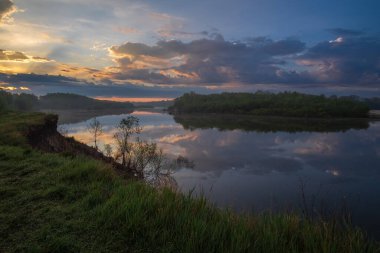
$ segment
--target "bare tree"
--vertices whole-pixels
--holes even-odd
[[[177,167],[189,165],[194,166],[192,162],[183,157],[178,158],[173,161],[171,160],[164,154],[162,149],[158,147],[157,143],[140,140],[138,136],[135,142],[131,141],[132,134],[140,134],[142,129],[139,125],[139,119],[133,116],[130,116],[125,119],[122,119],[117,128],[117,130],[114,136],[118,148],[115,156],[117,160],[121,160],[122,165],[128,170],[135,173],[135,175],[153,185],[157,187],[164,186],[168,186],[174,189],[176,188],[176,181],[170,176]]]
[[[121,157],[122,161],[122,165],[127,167],[129,170],[131,166],[130,153],[131,155],[131,148],[132,144],[130,142],[130,138],[133,134],[137,134],[141,132],[142,128],[139,125],[139,119],[136,117],[132,116],[128,116],[127,118],[121,120],[118,126],[117,127],[117,131],[114,135],[114,138],[118,147],[119,154]],[[128,166],[127,163],[127,159],[128,161]]]
[[[104,147],[104,152],[107,157],[112,157],[113,150],[111,145],[109,144],[105,144]]]
[[[143,178],[149,183],[155,186],[160,186],[167,185],[173,186],[175,185],[169,180],[173,179],[170,176],[175,168],[177,163],[169,160],[164,154],[162,149],[158,147],[157,143],[152,142],[142,141],[138,138],[136,142],[132,144],[131,149],[131,166],[134,170],[136,174]]]
[[[95,118],[89,123],[88,127],[88,131],[93,135],[94,145],[94,147],[98,150],[97,142],[98,138],[103,132],[103,127],[99,121],[98,122],[97,118]]]

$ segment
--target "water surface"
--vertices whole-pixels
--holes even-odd
[[[219,206],[231,208],[238,211],[282,210],[287,208],[304,207],[301,196],[302,184],[310,210],[314,205],[315,211],[336,209],[346,206],[350,209],[355,223],[365,228],[372,234],[379,237],[380,233],[380,140],[380,122],[370,122],[363,120],[324,121],[320,120],[307,121],[298,119],[241,117],[231,116],[205,115],[173,117],[165,113],[137,111],[131,114],[139,118],[143,127],[142,138],[156,142],[173,158],[182,155],[195,163],[194,168],[180,168],[173,175],[181,191],[188,192],[192,190],[196,193],[202,193]],[[104,126],[104,133],[101,137],[101,144],[113,143],[114,126],[128,114],[97,117]],[[91,135],[86,131],[89,120],[82,122],[62,125],[69,135],[92,146]]]

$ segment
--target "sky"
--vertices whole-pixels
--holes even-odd
[[[44,94],[50,92],[70,92],[97,97],[175,97],[189,91],[204,93],[266,90],[274,92],[289,90],[320,94],[380,96],[380,0],[287,0],[196,0],[190,1],[176,0],[0,0],[0,87],[17,92],[32,92],[36,94]]]

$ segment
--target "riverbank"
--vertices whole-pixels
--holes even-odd
[[[41,252],[274,252],[379,252],[380,247],[366,237],[364,232],[349,225],[337,222],[309,221],[294,214],[263,214],[238,216],[228,211],[215,208],[204,199],[197,199],[167,190],[156,190],[140,182],[122,179],[110,164],[105,161],[93,158],[91,154],[73,155],[67,152],[51,153],[34,149],[29,144],[28,131],[32,128],[44,129],[47,117],[42,114],[16,114],[0,117],[0,181],[1,187],[0,218],[0,252],[30,251]]]
[[[369,114],[370,118],[379,119],[380,119],[380,110],[370,110]]]

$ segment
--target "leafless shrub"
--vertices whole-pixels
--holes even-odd
[[[126,118],[121,120],[118,126],[117,127],[117,131],[114,135],[114,138],[116,142],[118,150],[118,157],[121,157],[121,161],[122,165],[127,167],[127,169],[130,169],[131,165],[130,163],[131,149],[130,137],[134,134],[138,134],[140,133],[142,129],[139,125],[139,119],[133,116],[129,116]],[[128,160],[128,165],[127,163]]]
[[[88,131],[93,135],[94,146],[98,151],[98,147],[97,142],[99,136],[103,134],[103,127],[99,121],[98,122],[97,118],[95,118],[89,123],[88,127]]]
[[[142,129],[139,125],[139,119],[133,116],[130,116],[125,119],[122,119],[117,128],[117,132],[113,135],[117,145],[117,151],[114,159],[121,161],[121,164],[128,170],[134,172],[136,176],[143,179],[149,183],[157,187],[164,185],[171,188],[176,188],[177,185],[175,181],[171,176],[174,170],[179,167],[190,166],[194,165],[184,157],[179,157],[174,161],[169,159],[164,153],[162,149],[158,147],[157,143],[145,141],[137,137],[135,143],[130,140],[132,135],[141,133]]]
[[[111,145],[109,144],[105,144],[104,147],[104,154],[108,157],[112,157],[113,151],[113,149]]]

